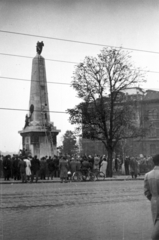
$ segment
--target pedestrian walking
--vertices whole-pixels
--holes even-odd
[[[154,169],[149,172],[145,174],[144,183],[144,193],[147,198],[147,199],[151,201],[151,207],[153,223],[154,226],[152,234],[152,240],[158,240],[159,238],[159,154],[158,154],[153,157]]]

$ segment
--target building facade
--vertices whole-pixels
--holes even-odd
[[[124,93],[124,101],[126,101],[133,106],[133,120],[135,125],[139,128],[144,129],[144,133],[142,137],[133,138],[129,139],[123,139],[120,143],[120,151],[117,149],[115,154],[121,154],[125,156],[127,155],[132,156],[138,156],[141,154],[145,156],[151,156],[159,152],[159,91],[149,90],[143,93],[142,89],[136,89],[136,91],[128,93]],[[81,143],[82,154],[98,154],[102,155],[107,153],[103,143],[99,141],[88,139],[82,138]]]

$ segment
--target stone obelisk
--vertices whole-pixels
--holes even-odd
[[[40,158],[44,156],[52,156],[57,155],[56,144],[56,137],[60,131],[56,129],[56,128],[50,120],[49,104],[48,97],[46,74],[45,59],[40,55],[42,51],[42,47],[44,46],[43,42],[38,42],[36,47],[37,55],[33,58],[32,65],[31,85],[30,90],[29,112],[26,116],[24,129],[18,132],[22,135],[22,141],[23,149],[25,149],[33,156],[37,155]]]

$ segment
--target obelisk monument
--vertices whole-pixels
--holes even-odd
[[[25,121],[25,125],[22,131],[19,131],[22,137],[22,141],[23,149],[25,149],[33,156],[37,155],[40,158],[44,156],[53,156],[57,154],[56,145],[56,137],[60,131],[56,129],[50,119],[48,95],[46,75],[45,59],[41,55],[42,49],[44,45],[43,42],[38,42],[36,47],[37,55],[33,58],[32,65],[31,83],[30,92],[29,111],[26,117]]]

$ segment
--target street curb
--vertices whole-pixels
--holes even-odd
[[[143,182],[144,178],[138,178],[134,179],[130,178],[106,178],[105,180],[89,181],[81,181],[81,183],[90,182],[101,182],[116,181],[136,181],[140,180],[140,181],[142,180]],[[59,180],[40,180],[36,183],[37,182],[29,183],[31,182],[23,183],[24,184],[35,184],[39,183],[37,184],[46,183],[61,183],[61,181]],[[0,184],[5,184],[3,185],[8,184],[22,184],[22,182],[20,181],[6,181],[2,180],[2,182],[0,179]],[[78,181],[68,181],[68,183],[78,183]]]

